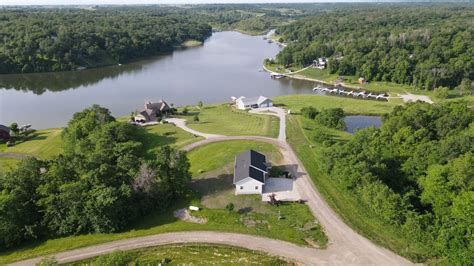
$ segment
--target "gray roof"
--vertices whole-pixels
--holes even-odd
[[[246,105],[258,105],[268,100],[270,100],[269,98],[262,96],[257,96],[255,97],[246,98],[246,97],[241,98],[242,102]]]
[[[10,128],[4,125],[0,124],[0,130],[3,131],[10,133],[8,132],[10,132]]]
[[[240,154],[236,156],[235,160],[234,173],[234,178],[233,182],[234,184],[248,177],[252,178],[263,183],[265,182],[264,172],[267,172],[266,160],[266,156],[253,150],[249,150]]]
[[[167,111],[170,109],[168,104],[163,100],[161,100],[157,102],[151,102],[149,101],[145,103],[145,109],[147,110],[160,111],[160,112]]]

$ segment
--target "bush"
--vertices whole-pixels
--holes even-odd
[[[345,115],[343,109],[339,108],[329,108],[331,109],[326,109],[321,112],[316,118],[316,121],[321,125],[331,128],[342,130],[346,127],[344,119]]]
[[[186,107],[185,106],[182,112],[182,114],[188,114],[189,112],[188,108]]]
[[[305,117],[312,119],[314,119],[319,113],[319,111],[315,108],[311,106],[307,107],[305,107],[301,109],[301,114]]]
[[[446,87],[437,87],[436,89],[435,87],[433,94],[434,92],[434,97],[440,99],[445,99],[449,97],[449,89]]]
[[[199,116],[196,114],[195,116],[194,114],[193,121],[198,122],[199,120]]]
[[[235,206],[234,205],[233,203],[230,203],[226,205],[225,208],[228,212],[232,212],[233,211]]]
[[[283,175],[284,175],[285,172],[280,168],[278,167],[271,167],[269,171],[269,176],[272,177],[279,177]]]
[[[15,145],[15,141],[7,141],[6,143],[7,147],[11,147]]]

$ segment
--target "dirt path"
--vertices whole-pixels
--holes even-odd
[[[21,159],[25,158],[30,157],[30,155],[15,153],[5,153],[1,152],[0,154],[0,158],[8,158],[17,159]]]
[[[388,250],[373,243],[357,233],[344,223],[325,201],[312,182],[304,167],[281,133],[277,139],[267,137],[251,136],[224,136],[202,133],[188,128],[183,120],[172,120],[177,126],[193,134],[205,137],[206,139],[187,145],[182,149],[189,151],[201,146],[215,142],[233,140],[253,140],[267,142],[278,147],[284,159],[284,163],[291,166],[292,173],[296,176],[295,186],[302,198],[306,200],[311,211],[323,227],[329,239],[329,243],[327,249],[322,250],[299,246],[284,241],[242,234],[215,232],[190,232],[168,233],[136,238],[126,239],[60,253],[54,255],[61,263],[84,259],[108,253],[117,249],[126,250],[167,244],[186,243],[207,243],[224,244],[262,251],[281,256],[309,265],[317,265],[321,264],[332,265],[409,265],[413,263],[400,256]],[[35,258],[30,260],[15,263],[12,265],[33,265],[41,258]],[[274,114],[262,112],[264,114],[277,115],[285,121],[285,113],[283,109],[277,108]],[[286,130],[286,123],[280,122],[280,132]]]
[[[200,136],[206,138],[206,139],[211,138],[222,137],[222,135],[210,134],[205,133],[191,129],[192,128],[187,127],[185,119],[175,118],[170,118],[165,120],[170,123],[171,123],[184,130],[197,136]]]

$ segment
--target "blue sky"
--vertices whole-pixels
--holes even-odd
[[[318,2],[354,2],[359,0],[0,0],[0,5],[70,5],[70,4],[74,5],[105,4],[186,4],[209,3],[265,3],[270,2],[275,3]]]

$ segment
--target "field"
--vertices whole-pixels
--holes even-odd
[[[237,141],[229,141],[212,143],[198,148],[189,152],[188,155],[191,165],[190,171],[194,177],[198,177],[201,173],[210,171],[224,167],[230,163],[233,162],[236,155],[247,150],[253,149],[266,155],[268,160],[273,162],[281,160],[281,155],[271,144],[254,141],[246,141],[241,140]],[[228,172],[232,172],[232,168],[230,168]]]
[[[325,247],[328,239],[306,205],[297,203],[288,203],[278,206],[272,206],[261,201],[261,196],[257,195],[239,196],[234,196],[231,175],[226,173],[222,164],[207,166],[209,162],[206,158],[200,161],[195,158],[190,161],[198,168],[205,168],[210,170],[189,184],[189,193],[176,202],[167,211],[152,213],[144,218],[134,226],[123,232],[107,234],[91,234],[39,241],[17,249],[0,253],[0,264],[5,264],[14,261],[33,257],[121,239],[148,235],[169,232],[203,230],[224,231],[257,235],[279,239],[303,245],[316,245],[320,247]],[[201,224],[182,221],[174,217],[173,212],[178,209],[186,208],[190,205],[202,206],[202,210],[192,215],[207,219],[207,223]],[[236,208],[232,211],[225,210],[225,206],[232,202]],[[268,146],[256,143],[255,148],[272,150]],[[227,145],[225,143],[213,147],[220,150]],[[197,149],[195,153],[208,152]],[[270,158],[278,158],[277,155],[270,155]],[[230,146],[247,145],[241,143]],[[278,219],[280,214],[285,219]],[[232,158],[232,154],[226,158]]]
[[[93,265],[102,265],[120,261],[121,263],[131,265],[160,265],[164,260],[170,263],[165,265],[208,265],[211,263],[217,265],[295,265],[286,260],[268,255],[264,253],[241,248],[219,245],[195,244],[188,245],[171,245],[142,249],[127,251],[117,251],[110,254],[90,259],[67,264],[72,266]]]
[[[186,115],[181,115],[181,117],[187,119],[189,128],[207,133],[226,135],[246,135],[263,136],[276,137],[278,134],[279,126],[279,122],[278,118],[272,116],[264,115],[249,114],[248,112],[235,109],[226,104],[222,104],[218,105],[212,105],[201,108],[195,107],[187,107],[190,112]],[[199,122],[194,122],[193,118],[195,114],[199,114]]]
[[[0,175],[9,171],[17,165],[21,160],[22,159],[5,158],[1,158],[0,156]]]
[[[0,148],[0,152],[11,153],[17,153],[31,155],[43,159],[48,159],[60,153],[62,150],[61,134],[62,130],[61,128],[54,128],[52,129],[38,130],[31,135],[28,139],[11,147],[7,147],[4,145]]]
[[[140,139],[144,145],[149,154],[157,149],[162,146],[168,145],[180,148],[187,145],[202,139],[175,126],[170,124],[159,124],[145,127],[140,129]]]
[[[320,170],[319,159],[322,155],[320,145],[311,141],[312,128],[314,128],[313,122],[307,120],[299,116],[290,116],[288,120],[289,125],[287,128],[288,141],[304,165],[316,186],[325,199],[344,221],[354,229],[375,242],[392,250],[401,255],[414,260],[418,259],[423,256],[426,252],[423,247],[413,245],[409,239],[403,238],[396,228],[382,223],[372,217],[367,216],[366,212],[360,208],[357,199],[339,189],[336,183],[328,176]],[[334,136],[337,141],[344,141],[348,137],[343,133],[337,134],[333,131],[326,132]]]
[[[279,96],[273,98],[274,104],[280,105],[295,112],[299,112],[304,107],[312,106],[320,110],[322,109],[340,107],[348,114],[354,115],[355,114],[368,114],[372,115],[379,114],[377,115],[389,113],[395,106],[403,104],[401,101],[392,101],[387,102],[371,100],[360,100],[349,98],[330,96],[321,96],[309,94],[298,94],[294,95]]]

